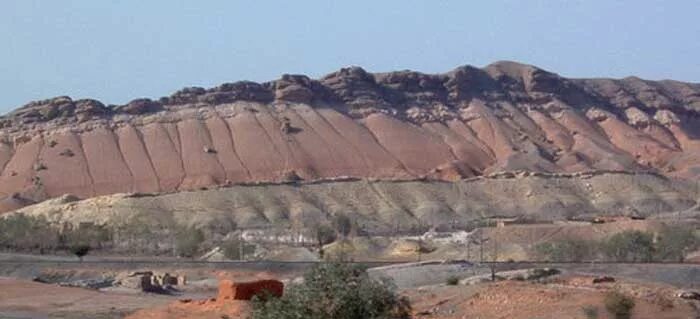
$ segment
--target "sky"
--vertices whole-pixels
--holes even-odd
[[[64,95],[76,98],[95,98],[107,104],[121,104],[140,97],[159,98],[187,86],[211,87],[221,83],[241,80],[264,81],[276,79],[283,73],[305,74],[317,78],[345,66],[356,65],[373,72],[409,69],[429,73],[442,73],[466,64],[482,67],[498,60],[512,60],[535,65],[568,77],[622,77],[633,75],[649,79],[672,79],[700,83],[700,25],[697,21],[700,0],[659,1],[647,0],[625,1],[603,0],[526,0],[455,1],[369,0],[337,1],[324,0],[274,1],[80,0],[45,1],[23,0],[0,0],[0,113],[5,113],[32,100]]]

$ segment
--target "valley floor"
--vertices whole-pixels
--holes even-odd
[[[635,298],[637,305],[634,318],[694,318],[694,310],[688,301],[675,297],[679,289],[698,289],[700,284],[699,264],[558,264],[504,263],[497,265],[497,273],[506,276],[511,269],[529,269],[546,266],[558,268],[563,273],[543,282],[510,280],[496,282],[463,280],[461,284],[454,286],[445,285],[447,278],[454,276],[461,278],[489,277],[489,266],[460,262],[428,261],[420,263],[387,265],[370,269],[372,276],[388,276],[395,281],[403,295],[409,297],[413,306],[415,318],[535,318],[584,318],[583,307],[594,308],[605,318],[605,310],[602,302],[605,292],[615,289],[624,291]],[[112,263],[54,263],[16,263],[12,265],[0,263],[3,274],[22,278],[0,277],[0,318],[122,318],[129,315],[133,318],[219,318],[225,314],[248,313],[250,306],[243,302],[213,306],[207,303],[198,304],[197,300],[207,300],[216,296],[219,279],[226,278],[242,281],[263,278],[276,278],[288,283],[309,267],[310,263],[271,266],[267,264],[233,264],[209,263],[164,265],[156,263],[149,268],[146,264]],[[27,269],[40,270],[44,277],[62,278],[75,280],[147,269],[155,271],[186,275],[189,282],[172,295],[147,293],[126,289],[104,289],[98,290],[68,287],[31,281]],[[592,278],[602,275],[613,276],[616,282],[603,284],[592,284]],[[195,301],[186,303],[179,301],[187,299]]]

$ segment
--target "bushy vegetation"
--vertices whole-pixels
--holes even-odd
[[[459,277],[453,276],[451,276],[447,278],[446,283],[447,285],[454,286],[459,284]]]
[[[333,222],[333,226],[338,235],[343,237],[347,237],[351,232],[353,227],[353,223],[351,219],[347,215],[343,214],[339,214],[334,217]]]
[[[112,234],[107,227],[90,223],[81,223],[76,226],[71,224],[55,225],[50,223],[42,216],[36,217],[19,214],[14,214],[0,219],[0,247],[7,251],[38,253],[42,254],[49,252],[54,253],[60,250],[69,252],[73,254],[77,247],[86,247],[85,254],[92,248],[103,249],[110,245],[112,241]]]
[[[558,262],[575,262],[591,260],[600,260],[622,262],[641,262],[664,261],[682,262],[686,254],[700,248],[700,239],[692,228],[681,226],[669,226],[657,234],[634,230],[620,232],[598,242],[582,240],[568,239],[557,241],[540,243],[533,248],[540,259]]]
[[[652,261],[654,254],[654,248],[653,234],[640,231],[625,231],[614,235],[602,243],[601,247],[602,251],[609,260],[625,262],[648,262]]]
[[[184,227],[179,229],[176,236],[175,247],[176,252],[178,256],[183,257],[193,257],[201,250],[201,245],[205,239],[203,231],[197,228],[193,227]]]
[[[0,219],[0,250],[11,252],[38,253],[40,254],[61,252],[81,257],[91,251],[108,251],[132,254],[136,253],[152,255],[157,254],[193,257],[206,248],[205,244],[214,244],[206,234],[221,236],[220,234],[212,232],[207,228],[179,227],[172,222],[163,223],[157,217],[147,216],[136,216],[118,224],[109,226],[86,222],[75,224],[65,223],[61,224],[49,222],[44,216],[33,216],[22,214],[9,214]],[[245,251],[249,251],[249,246],[245,246]]]
[[[596,249],[596,243],[591,241],[567,239],[554,242],[546,242],[538,244],[535,249],[539,257],[549,261],[561,262],[576,261],[582,261],[589,260],[595,257]]]
[[[604,299],[604,303],[607,311],[617,319],[626,319],[630,318],[633,307],[634,309],[635,303],[633,299],[617,291],[611,291],[606,294]]]
[[[91,249],[89,245],[83,244],[78,244],[70,248],[71,253],[75,255],[82,261],[84,256],[87,255],[90,250]]]
[[[246,256],[250,256],[250,255],[255,253],[255,246],[247,243],[243,240],[239,238],[235,238],[224,241],[220,246],[225,257],[231,260],[244,260]]]
[[[594,306],[584,306],[583,308],[582,306],[582,311],[587,319],[595,319],[599,318],[598,310],[599,309]]]
[[[668,227],[660,232],[655,251],[657,260],[683,262],[686,254],[700,248],[700,238],[695,234],[695,230],[689,227],[676,226],[674,227]]]
[[[410,305],[407,299],[399,296],[395,291],[393,284],[387,280],[375,280],[369,277],[365,269],[359,266],[340,263],[318,264],[305,274],[303,283],[290,285],[281,298],[269,298],[265,301],[258,299],[254,301],[253,319],[296,319],[300,318],[311,319],[395,319],[410,318]]]
[[[76,226],[69,224],[64,224],[60,232],[59,240],[68,247],[83,246],[98,249],[103,249],[110,245],[112,238],[112,231],[107,227],[103,225],[97,225],[93,223],[81,223]]]
[[[227,258],[237,260],[254,253],[254,246],[229,237],[236,225],[233,219],[225,216],[198,227],[179,227],[172,218],[148,214],[136,215],[117,223],[106,226],[93,223],[65,224],[52,223],[43,216],[33,216],[21,214],[9,214],[0,218],[0,250],[7,251],[45,254],[61,252],[72,255],[78,246],[87,246],[89,253],[108,250],[113,253],[181,256],[194,257],[205,250],[220,246]],[[700,239],[697,229],[686,225],[665,227],[657,233],[638,231],[624,231],[598,241],[583,240],[571,238],[537,244],[534,249],[538,259],[557,262],[573,262],[594,260],[628,262],[656,262],[663,261],[682,262],[688,254],[700,248]],[[323,247],[340,239],[340,257],[348,257],[345,243],[350,242],[348,237],[359,233],[362,228],[347,216],[338,213],[328,222],[320,222],[305,228],[305,235],[312,238],[322,260],[339,256],[323,256]]]
[[[47,220],[42,217],[35,218],[21,214],[16,214],[0,219],[0,246],[5,250],[32,252],[38,251],[40,253],[47,251],[54,251],[59,248],[59,234],[58,229],[51,227]]]
[[[324,257],[324,253],[323,246],[331,243],[335,241],[337,237],[335,230],[328,225],[324,224],[319,224],[314,226],[312,230],[317,246],[319,252],[319,256],[322,258]]]

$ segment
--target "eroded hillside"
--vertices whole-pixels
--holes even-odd
[[[260,84],[251,82],[227,83],[211,89],[187,88],[159,100],[137,99],[125,105],[107,106],[96,100],[72,100],[66,96],[30,103],[0,119],[0,211],[7,211],[67,193],[83,198],[123,192],[171,192],[200,189],[218,185],[359,178],[383,180],[413,180],[425,178],[450,181],[502,171],[573,172],[605,170],[657,172],[672,177],[697,177],[700,172],[700,85],[670,81],[647,81],[636,78],[613,79],[567,79],[532,66],[500,61],[483,68],[464,66],[444,74],[425,74],[408,71],[372,74],[356,67],[343,69],[317,80],[299,75],[285,75],[279,80]]]
[[[184,225],[206,229],[237,228],[286,229],[290,227],[306,228],[331,221],[335,215],[341,214],[351,217],[360,229],[370,233],[411,232],[426,226],[464,227],[484,218],[517,217],[532,221],[544,222],[575,218],[591,218],[604,215],[644,217],[659,216],[664,213],[693,210],[687,217],[696,216],[697,190],[679,185],[660,175],[606,172],[591,174],[542,174],[522,172],[518,174],[499,174],[454,182],[420,181],[391,182],[366,180],[301,184],[245,186],[234,186],[202,191],[183,192],[161,195],[121,194],[82,200],[65,196],[21,209],[16,212],[34,216],[44,216],[55,224],[88,222],[110,225],[116,228],[126,224],[140,223],[158,229]]]

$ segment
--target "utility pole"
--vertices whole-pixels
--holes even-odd
[[[495,269],[497,264],[496,264],[498,257],[498,245],[499,229],[498,227],[494,229],[493,238],[493,243],[492,262],[490,267],[491,271],[491,280],[494,281],[496,280],[496,271]]]
[[[479,235],[480,253],[480,261],[482,264],[484,260],[483,257],[483,252],[484,247],[483,246],[484,242],[483,235],[483,229],[479,229]]]
[[[242,230],[239,234],[239,259],[241,260],[245,260],[244,255],[243,239]]]
[[[494,241],[492,257],[494,263],[497,261],[498,257],[498,248],[499,240],[498,242],[499,233],[499,229],[497,228],[495,229],[494,230]]]
[[[471,238],[468,238],[467,241],[467,260],[470,260],[470,250],[471,242]]]

